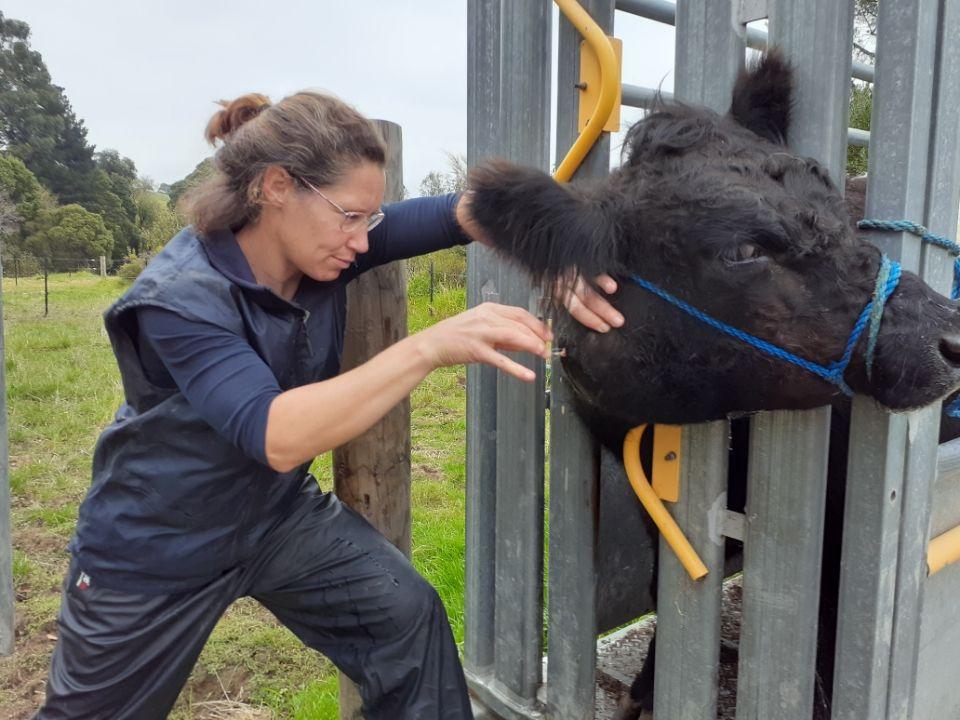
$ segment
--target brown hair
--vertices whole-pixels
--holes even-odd
[[[334,97],[320,93],[305,91],[290,96],[273,105],[265,95],[253,93],[242,96],[230,102],[220,101],[222,108],[209,121],[204,135],[210,143],[223,142],[213,157],[214,173],[185,195],[180,209],[200,233],[226,229],[236,230],[259,217],[261,183],[265,170],[273,165],[285,168],[299,184],[303,179],[318,187],[336,182],[351,167],[365,160],[381,165],[385,164],[385,146],[375,126],[350,106]]]

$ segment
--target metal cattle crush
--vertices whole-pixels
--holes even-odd
[[[465,666],[475,698],[489,713],[502,718],[593,718],[597,637],[651,607],[643,590],[656,548],[637,546],[638,509],[616,458],[602,457],[572,411],[562,371],[554,367],[550,403],[549,563],[545,563],[545,395],[543,383],[528,386],[487,368],[471,367],[468,376],[467,556]],[[868,217],[912,219],[947,237],[956,235],[960,176],[960,46],[960,0],[883,0],[880,4],[876,69],[852,62],[853,0],[587,0],[581,4],[606,34],[613,35],[616,10],[676,26],[675,91],[678,99],[724,111],[748,48],[772,43],[783,49],[797,70],[797,103],[791,133],[792,150],[823,161],[835,178],[843,177],[847,142],[871,145]],[[746,517],[718,523],[726,486],[729,425],[721,422],[683,428],[681,498],[669,508],[711,570],[706,579],[692,583],[670,552],[661,553],[655,715],[664,720],[715,719],[724,532],[745,542],[737,715],[740,720],[805,720],[811,717],[830,413],[823,410],[765,413],[752,419]],[[848,476],[833,717],[837,720],[949,720],[960,716],[960,563],[929,575],[925,561],[929,540],[960,524],[960,445],[937,446],[939,406],[908,415],[886,415],[861,398],[854,401]],[[544,169],[549,166],[552,4],[546,0],[469,0],[468,160],[472,164],[492,155]],[[517,269],[498,263],[484,248],[470,248],[469,303],[496,300],[537,310],[540,294]],[[577,136],[580,34],[561,17],[557,73],[556,142],[559,159]],[[951,261],[945,253],[908,234],[877,233],[872,240],[943,293],[949,292]],[[850,76],[875,83],[872,132],[847,131]],[[610,139],[605,133],[579,168],[577,178],[607,174],[610,166]],[[643,106],[654,91],[627,85],[622,88],[623,103]],[[748,23],[769,17],[769,37]]]

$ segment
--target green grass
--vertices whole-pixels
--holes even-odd
[[[108,338],[102,328],[102,313],[126,286],[121,280],[84,274],[50,276],[50,312],[45,318],[42,279],[5,280],[3,290],[11,466],[12,511],[18,630],[17,653],[0,661],[0,707],[11,708],[10,718],[28,717],[41,700],[36,688],[46,675],[59,601],[59,590],[68,559],[64,548],[73,530],[78,506],[89,486],[92,449],[101,429],[109,422],[122,399],[122,389]],[[338,689],[336,671],[324,657],[306,648],[254,601],[244,599],[231,607],[214,630],[171,717],[177,720],[200,720],[209,716],[211,702],[234,701],[264,717],[322,720],[337,718]],[[458,642],[463,638],[465,435],[465,370],[461,367],[437,370],[412,394],[413,560],[418,570],[436,587],[444,601]],[[414,332],[465,308],[464,253],[460,248],[411,261],[409,268],[409,328]],[[314,467],[323,487],[333,487],[330,457],[319,457]],[[429,261],[435,264],[434,302],[429,299]]]

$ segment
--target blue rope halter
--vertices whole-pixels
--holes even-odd
[[[863,229],[868,229],[898,232],[909,232],[921,238],[922,241],[939,246],[947,251],[955,257],[954,264],[954,278],[950,298],[956,301],[960,296],[960,244],[946,237],[929,232],[925,227],[919,224],[904,220],[898,221],[885,221],[873,219],[863,219],[858,222],[858,228]]]
[[[781,360],[794,364],[836,386],[848,397],[854,394],[843,378],[855,347],[865,328],[869,327],[865,360],[868,379],[872,378],[872,370],[878,336],[886,303],[898,285],[901,274],[900,264],[883,254],[871,299],[863,309],[852,330],[841,358],[827,365],[822,365],[806,359],[714,318],[637,275],[629,276],[633,282],[683,311],[717,330],[740,340],[762,352]],[[951,295],[952,300],[960,299],[960,245],[948,238],[929,232],[924,226],[908,221],[884,221],[873,219],[865,219],[858,222],[858,228],[902,232],[909,232],[918,236],[925,242],[937,245],[955,256],[953,285]],[[960,418],[960,397],[946,411],[951,417]]]
[[[813,362],[714,318],[635,274],[629,277],[633,282],[690,315],[719,331],[738,339],[762,352],[781,360],[794,364],[836,386],[847,396],[852,396],[853,392],[843,378],[855,347],[865,328],[870,325],[870,334],[874,339],[878,333],[883,307],[898,284],[901,272],[899,263],[883,255],[873,296],[864,308],[854,325],[841,358],[827,365],[823,365]],[[874,307],[880,307],[878,314],[873,312]],[[868,372],[872,357],[868,355]]]
[[[887,221],[872,219],[865,219],[858,222],[858,227],[862,229],[868,229],[898,232],[909,232],[921,238],[922,241],[939,246],[954,256],[954,278],[950,298],[956,301],[960,296],[960,244],[946,237],[929,232],[925,227],[919,224],[904,220],[898,221]],[[947,415],[954,418],[960,418],[960,396],[946,408]]]

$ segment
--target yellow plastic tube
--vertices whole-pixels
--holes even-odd
[[[608,117],[614,111],[618,88],[621,82],[615,50],[603,31],[583,8],[574,0],[555,0],[559,9],[584,38],[597,56],[601,71],[601,84],[598,102],[588,123],[554,173],[554,178],[559,182],[569,181],[601,134]]]
[[[932,539],[928,547],[927,563],[929,576],[935,574],[949,565],[960,561],[960,525]]]
[[[646,478],[640,460],[640,440],[646,425],[641,425],[631,430],[624,439],[623,454],[624,467],[631,485],[644,507],[656,524],[662,535],[688,573],[692,580],[698,580],[707,575],[708,570],[673,518],[666,509]]]

